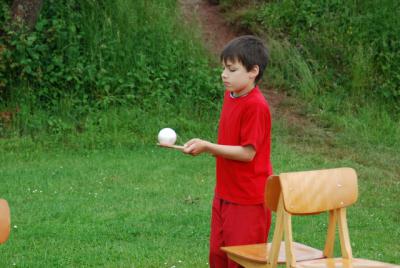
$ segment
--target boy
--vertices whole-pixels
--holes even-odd
[[[211,267],[239,267],[239,265],[228,259],[225,253],[220,250],[220,246],[228,246],[261,243],[266,242],[270,226],[271,216],[264,206],[264,188],[267,177],[272,174],[272,167],[270,159],[271,129],[271,119],[268,105],[257,85],[262,76],[268,62],[268,53],[263,43],[259,38],[247,35],[236,38],[229,42],[223,50],[220,57],[223,67],[221,76],[226,89],[219,125],[217,144],[199,139],[191,139],[184,146],[184,152],[195,156],[205,152],[212,154],[216,157],[216,181],[215,194],[212,207],[209,263]]]

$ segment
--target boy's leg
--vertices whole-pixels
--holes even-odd
[[[220,268],[227,267],[227,263],[228,259],[225,253],[220,250],[220,247],[224,246],[223,240],[222,227],[222,220],[221,216],[222,208],[222,200],[214,197],[212,207],[211,224],[210,241],[209,264],[210,268]]]
[[[226,246],[244,245],[248,244],[265,243],[267,240],[271,222],[271,212],[265,208],[263,204],[257,205],[239,205],[226,202],[222,204],[222,234],[225,247]],[[229,259],[228,260],[228,265],[223,267],[236,268],[241,266]]]
[[[266,210],[262,204],[249,206],[233,204],[214,197],[212,209],[211,224],[209,264],[211,268],[226,268],[224,267],[235,268],[240,267],[238,264],[228,259],[226,254],[220,250],[220,247],[225,246],[242,245],[247,244],[266,243],[271,222],[271,214],[269,210]]]

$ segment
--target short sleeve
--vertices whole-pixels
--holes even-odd
[[[245,108],[247,109],[243,113],[243,117],[241,118],[240,141],[240,145],[243,146],[252,145],[256,151],[262,143],[266,141],[268,133],[270,130],[271,121],[269,112],[267,107],[263,105],[259,105],[255,104]]]

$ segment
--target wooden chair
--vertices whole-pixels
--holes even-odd
[[[275,228],[271,247],[263,246],[264,250],[261,254],[260,245],[249,245],[223,248],[230,258],[245,267],[277,267],[279,252],[283,250],[281,242],[284,235],[285,241],[284,246],[286,266],[303,268],[308,267],[346,267],[350,268],[365,267],[372,268],[395,267],[400,268],[400,266],[363,259],[353,259],[346,216],[346,208],[356,202],[358,195],[357,176],[355,171],[350,168],[332,169],[286,173],[282,173],[279,177],[275,176],[270,177],[266,189],[266,205],[277,212]],[[296,250],[298,244],[293,242],[292,236],[291,215],[308,215],[317,214],[325,211],[329,213],[329,220],[325,245],[322,258],[311,260],[304,260]],[[341,248],[342,258],[334,258],[333,254],[336,229],[337,224]]]
[[[8,238],[10,233],[10,210],[7,201],[3,199],[0,199],[0,244],[1,244],[7,241]]]
[[[276,221],[274,234],[272,243],[224,247],[220,248],[227,253],[228,257],[243,266],[248,268],[269,267],[271,263],[281,263],[287,263],[287,252],[294,255],[294,257],[289,257],[289,261],[300,260],[306,260],[319,259],[324,257],[322,251],[302,244],[291,241],[292,242],[286,244],[282,242],[283,228],[283,222],[286,222],[285,228],[291,239],[291,217],[284,209],[282,199],[280,180],[280,176],[271,176],[267,179],[265,194],[265,204],[272,212],[276,212]],[[289,252],[284,245],[290,245],[293,250]]]

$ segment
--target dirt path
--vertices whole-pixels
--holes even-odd
[[[304,116],[304,107],[298,100],[286,95],[284,91],[279,91],[269,88],[262,87],[261,89],[265,96],[270,106],[272,117],[276,119],[282,119],[295,137],[298,144],[303,139],[307,147],[310,143],[309,137],[313,137],[313,143],[325,144],[327,151],[331,150],[331,146],[332,142],[331,135],[306,116]],[[225,44],[235,37],[244,34],[235,31],[234,28],[227,24],[219,10],[219,6],[209,4],[207,0],[179,0],[184,17],[189,23],[193,23],[197,26],[200,27],[205,46],[209,49],[211,53],[218,57]]]
[[[193,20],[200,27],[203,39],[206,46],[210,51],[213,54],[218,57],[220,52],[226,44],[232,39],[243,34],[235,31],[234,29],[227,24],[219,10],[219,6],[210,4],[205,0],[179,0],[184,15],[186,19],[193,23]],[[272,113],[276,114],[278,105],[287,97],[282,93],[269,89],[261,88],[270,105]]]
[[[238,35],[238,33],[234,32],[226,23],[219,12],[218,6],[214,5],[208,4],[208,2],[203,0],[180,0],[181,6],[186,19],[190,19],[195,20],[202,31],[202,35],[206,46],[213,54],[218,55],[223,48],[225,44]]]

